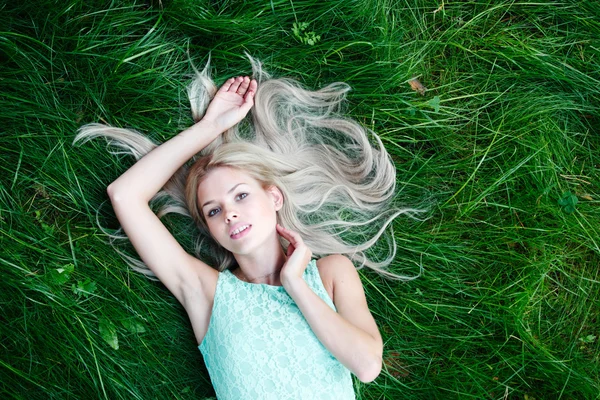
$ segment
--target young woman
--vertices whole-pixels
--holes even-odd
[[[159,146],[137,132],[94,124],[82,127],[75,141],[104,136],[137,156],[138,162],[110,185],[107,190],[117,217],[143,262],[133,266],[136,270],[156,276],[186,309],[218,399],[354,399],[351,372],[363,382],[371,382],[379,375],[382,365],[383,340],[370,312],[354,260],[392,278],[402,278],[385,270],[396,252],[382,262],[373,262],[364,255],[397,215],[418,210],[391,208],[395,185],[395,167],[377,135],[378,150],[370,145],[366,130],[357,123],[336,113],[349,87],[341,82],[310,92],[291,79],[271,79],[258,62],[250,58],[257,80],[246,77],[229,78],[217,91],[208,74],[208,66],[198,75],[188,91],[196,124]],[[201,243],[193,256],[187,253],[158,219],[170,211],[191,217],[202,236],[209,239],[211,259],[201,260]],[[346,243],[340,235],[351,227],[364,239],[363,243]],[[158,198],[168,197],[171,203],[155,215],[149,204]],[[383,218],[383,225],[367,237],[365,233]],[[239,124],[252,109],[252,123]]]

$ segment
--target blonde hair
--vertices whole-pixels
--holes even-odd
[[[234,256],[213,239],[198,205],[197,188],[209,171],[221,167],[237,168],[257,180],[265,188],[275,185],[284,195],[283,207],[277,213],[278,223],[300,234],[306,244],[317,258],[332,254],[344,254],[360,269],[366,266],[391,279],[414,279],[385,270],[397,254],[393,232],[387,259],[375,263],[364,254],[375,244],[395,218],[402,214],[415,218],[422,210],[414,208],[398,208],[393,206],[396,181],[396,169],[378,134],[339,114],[340,108],[350,87],[338,81],[315,91],[306,90],[297,81],[285,78],[272,79],[259,62],[248,55],[258,87],[251,112],[252,122],[244,121],[225,132],[180,168],[151,200],[150,204],[165,200],[157,213],[158,218],[174,213],[190,217],[198,228],[200,240],[195,241],[194,252],[199,259],[204,240],[208,238],[209,252],[220,272],[237,265]],[[136,131],[96,124],[88,124],[80,128],[73,142],[85,142],[95,137],[103,137],[138,160],[158,145]],[[210,59],[203,71],[198,72],[187,90],[194,120],[200,120],[217,89],[209,74]],[[154,275],[141,260],[123,255],[132,268],[149,276]],[[350,243],[341,238],[345,231],[361,238],[361,243]],[[280,237],[282,247],[287,249],[287,241]],[[375,140],[375,147],[369,141],[369,135]],[[115,238],[124,236],[110,235]]]

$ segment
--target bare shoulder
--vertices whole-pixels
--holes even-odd
[[[334,254],[318,259],[316,263],[322,280],[326,289],[335,305],[335,291],[336,281],[347,279],[346,276],[353,273],[358,277],[356,270],[352,262],[345,256],[337,254]]]

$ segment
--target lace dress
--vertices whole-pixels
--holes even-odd
[[[355,399],[350,371],[333,356],[320,342],[292,298],[288,294],[284,287],[244,282],[227,270],[219,274],[211,317],[206,335],[199,347],[208,370],[212,384],[219,400],[294,399]],[[335,307],[324,287],[315,262],[311,259],[302,277],[314,292],[320,297],[336,312]]]

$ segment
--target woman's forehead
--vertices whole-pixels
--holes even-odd
[[[256,186],[257,182],[249,175],[239,169],[224,167],[220,167],[212,170],[208,173],[199,185],[198,190],[198,196],[201,197],[208,194],[223,194],[230,190],[234,186],[243,183],[252,186]]]

